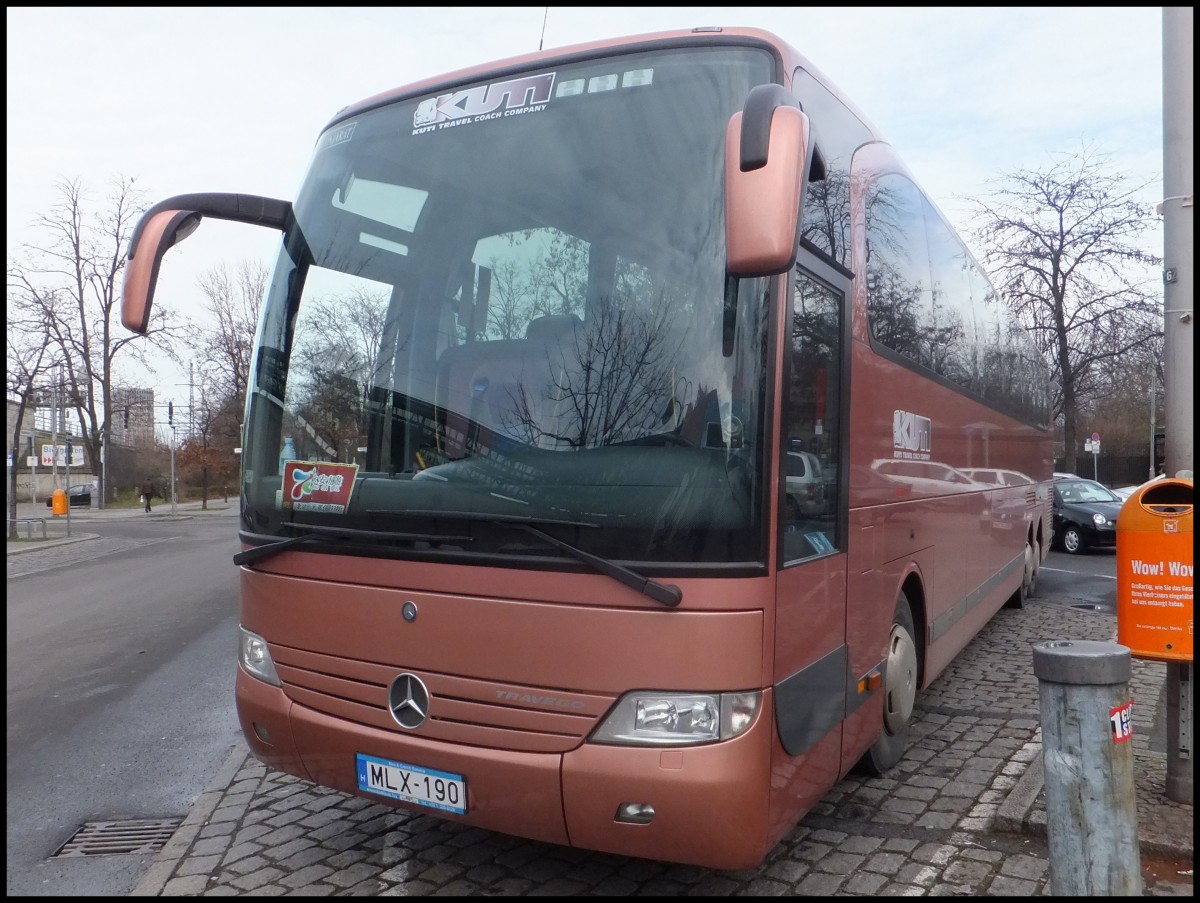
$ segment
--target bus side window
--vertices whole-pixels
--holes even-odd
[[[790,376],[783,409],[784,448],[782,452],[784,492],[781,510],[784,532],[784,560],[792,561],[835,550],[837,542],[837,465],[839,461],[839,406],[841,345],[842,295],[797,267],[792,287],[790,361]]]

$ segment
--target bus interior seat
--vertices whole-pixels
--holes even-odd
[[[452,347],[443,352],[438,361],[437,403],[445,412],[447,429],[445,454],[453,458],[465,455],[467,438],[478,434],[480,427],[529,444],[544,444],[554,415],[556,377],[574,356],[575,332],[583,323],[575,314],[537,316],[528,326],[525,338],[472,342]]]

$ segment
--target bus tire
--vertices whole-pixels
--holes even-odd
[[[1018,588],[1007,601],[1005,607],[1015,609],[1022,609],[1035,592],[1040,560],[1040,551],[1037,541],[1029,538],[1025,547],[1024,564],[1022,579]]]
[[[1037,591],[1037,583],[1040,571],[1041,559],[1041,548],[1040,544],[1036,538],[1031,538],[1029,545],[1029,550],[1031,557],[1032,567],[1028,589],[1026,595],[1027,599],[1035,596]]]
[[[888,647],[883,680],[883,715],[880,735],[858,763],[860,769],[870,775],[881,776],[900,761],[906,748],[919,681],[919,660],[911,607],[903,591],[898,600],[888,641]]]

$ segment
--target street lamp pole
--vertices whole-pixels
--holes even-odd
[[[1153,370],[1150,377],[1150,426],[1149,449],[1149,469],[1148,478],[1153,479],[1156,475],[1156,390]]]
[[[171,481],[170,490],[172,515],[176,515],[176,498],[175,475],[175,455],[176,433],[173,423],[171,426]]]
[[[1190,7],[1164,7],[1162,11],[1163,55],[1163,185],[1165,197],[1159,208],[1164,218],[1164,351],[1166,436],[1164,472],[1169,476],[1193,479],[1194,455],[1193,438],[1194,244],[1194,108],[1193,97],[1194,9]],[[1171,661],[1167,663],[1167,764],[1166,795],[1170,800],[1193,804],[1193,662]]]

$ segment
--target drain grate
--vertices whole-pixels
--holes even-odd
[[[50,858],[62,858],[109,855],[129,855],[155,853],[162,849],[183,821],[182,817],[161,819],[136,819],[120,821],[99,821],[86,823]]]

